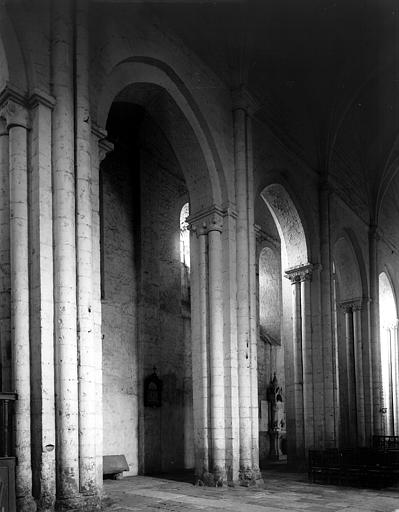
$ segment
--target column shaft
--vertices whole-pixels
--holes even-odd
[[[248,230],[249,294],[249,316],[250,336],[251,378],[251,401],[252,445],[252,467],[257,473],[259,469],[259,446],[258,379],[257,348],[258,335],[257,337],[257,295],[256,272],[256,244],[254,220],[254,194],[253,171],[252,132],[251,119],[247,115],[247,135],[246,139],[247,147],[247,177],[248,195],[247,206]]]
[[[249,276],[248,253],[249,246],[248,233],[248,218],[247,203],[248,199],[247,176],[246,131],[246,111],[239,107],[234,113],[235,170],[236,174],[236,202],[238,214],[237,221],[237,323],[239,394],[240,432],[240,470],[244,471],[252,468],[252,427],[251,394],[250,324],[249,319]]]
[[[351,308],[345,308],[345,335],[346,357],[347,390],[349,427],[349,440],[352,445],[356,445],[357,441],[357,416],[356,393],[356,386],[354,368],[355,368],[354,353],[354,336],[353,313]]]
[[[30,150],[30,276],[31,302],[31,349],[32,393],[32,440],[33,490],[39,506],[45,510],[50,509],[54,506],[56,490],[55,475],[55,413],[54,402],[55,398],[54,385],[54,323],[53,278],[52,198],[51,159],[51,119],[52,99],[46,96],[35,95],[31,100],[32,110],[32,126]]]
[[[194,394],[194,418],[196,434],[195,438],[196,460],[196,476],[201,479],[204,473],[210,472],[209,461],[209,391],[208,360],[209,356],[208,341],[208,315],[207,308],[208,304],[207,297],[208,292],[207,257],[207,234],[201,231],[197,236],[194,232],[191,236],[190,250],[191,256],[191,276],[192,298],[191,307],[192,329],[192,338],[193,342],[192,349],[193,383],[193,388],[197,390]]]
[[[358,446],[365,446],[366,441],[365,434],[365,419],[364,396],[363,360],[362,326],[361,323],[361,312],[360,308],[356,307],[353,312],[354,347],[355,371],[356,393],[357,424]]]
[[[327,446],[333,446],[336,440],[338,431],[338,384],[336,380],[336,373],[334,370],[334,362],[337,356],[334,352],[332,317],[331,263],[330,222],[330,190],[327,184],[323,184],[320,189],[319,201],[320,209],[320,255],[321,259],[320,286],[322,325],[322,361],[315,361],[315,363],[319,363],[322,371],[314,371],[315,378],[319,374],[321,378],[314,382],[315,389],[323,388],[323,394],[322,399],[323,405],[323,411],[321,419],[324,423],[324,433]],[[317,432],[318,428],[316,427],[315,435],[320,442],[324,442],[320,438],[322,432]]]
[[[0,333],[1,355],[1,388],[4,392],[12,390],[11,379],[11,331],[10,322],[11,322],[10,297],[10,220],[9,158],[9,142],[8,131],[3,120],[0,120],[0,210],[0,295]]]
[[[96,393],[95,397],[96,431],[95,435],[96,449],[96,472],[97,488],[101,488],[103,484],[103,424],[102,377],[102,324],[101,301],[101,250],[100,241],[101,237],[100,230],[100,179],[99,175],[100,161],[100,146],[99,139],[105,137],[105,133],[95,129],[92,136],[91,164],[92,170],[92,183],[91,187],[92,197],[92,228],[91,232],[92,236],[92,277],[93,281],[92,290],[93,341],[94,345],[93,363],[95,368],[95,387]]]
[[[92,289],[93,285],[92,266],[92,214],[91,191],[91,131],[88,74],[89,61],[88,24],[88,0],[80,0],[76,5],[76,164],[76,228],[77,282],[77,312],[79,400],[79,465],[80,491],[91,495],[97,493],[96,470],[96,401],[96,374],[95,355],[96,349],[93,330]]]
[[[32,495],[31,444],[30,341],[29,310],[29,264],[28,241],[28,187],[27,164],[27,132],[26,125],[13,124],[13,116],[20,107],[12,103],[8,105],[11,112],[9,127],[9,174],[10,196],[10,252],[11,298],[11,329],[13,381],[18,398],[15,408],[15,453],[17,458],[16,475],[16,495],[19,508],[26,510],[36,510]],[[27,114],[23,110],[25,119]]]
[[[208,234],[209,283],[209,343],[210,357],[211,389],[211,427],[212,449],[212,470],[216,482],[222,481],[225,475],[225,401],[224,378],[224,357],[223,334],[223,295],[222,272],[222,254],[221,233],[217,230],[211,230]]]
[[[380,411],[383,404],[382,371],[381,373],[381,352],[379,330],[379,307],[378,284],[377,259],[377,248],[378,238],[376,226],[370,226],[369,239],[370,284],[370,315],[371,345],[372,377],[373,407],[373,434],[378,435],[382,433],[381,413]]]
[[[313,395],[313,385],[312,380],[313,376],[312,359],[311,328],[311,314],[310,291],[310,278],[306,275],[301,282],[301,304],[302,336],[302,350],[303,372],[303,398],[304,420],[304,432],[305,454],[309,448],[314,447],[314,418]]]
[[[303,391],[303,375],[302,352],[302,327],[301,304],[301,282],[294,278],[292,286],[292,302],[293,324],[293,360],[294,382],[295,423],[296,457],[301,459],[304,454],[304,414]]]
[[[56,451],[57,473],[57,498],[60,502],[65,501],[72,503],[79,490],[78,431],[77,338],[76,313],[76,261],[75,238],[75,195],[74,150],[73,55],[73,23],[72,2],[68,0],[54,0],[52,24],[53,33],[51,50],[53,91],[56,101],[53,113],[52,133],[53,137],[52,153],[53,169],[53,212],[55,340],[56,398],[56,417],[57,439]]]

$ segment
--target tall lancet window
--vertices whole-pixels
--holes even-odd
[[[181,210],[180,217],[180,259],[189,272],[190,266],[190,239],[189,226],[187,220],[189,213],[189,204],[188,202],[184,204]]]
[[[397,312],[395,298],[392,286],[387,274],[383,271],[379,276],[379,303],[380,325],[381,362],[382,372],[382,380],[384,400],[384,408],[382,409],[385,427],[385,433],[388,435],[399,435],[399,360],[398,339]]]

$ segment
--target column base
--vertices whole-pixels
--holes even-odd
[[[199,476],[197,474],[196,478],[195,485],[201,486],[216,487],[221,487],[227,483],[224,477],[224,471],[217,468],[212,473],[205,471]]]
[[[259,468],[252,468],[248,467],[246,468],[241,468],[239,472],[239,480],[238,482],[240,486],[249,487],[255,486],[259,487],[265,485]]]
[[[17,511],[19,512],[36,512],[37,508],[36,502],[32,496],[23,496],[16,499]]]
[[[102,501],[100,495],[82,495],[61,499],[56,500],[55,510],[58,512],[95,512],[101,510],[101,505]]]

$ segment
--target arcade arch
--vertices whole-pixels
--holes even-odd
[[[259,396],[267,399],[267,389],[275,373],[282,388],[285,404],[285,410],[277,420],[277,426],[284,441],[285,431],[288,460],[299,460],[304,457],[306,450],[314,444],[313,394],[310,319],[311,310],[310,285],[312,266],[309,262],[309,253],[303,224],[291,196],[281,184],[275,183],[264,188],[260,196],[268,210],[263,210],[263,219],[269,215],[278,234],[279,239],[271,244],[267,226],[263,224],[262,218],[257,219],[260,225],[258,232],[259,270],[259,319],[260,331],[258,351],[258,370],[266,375],[264,379],[259,378]],[[269,457],[275,458],[280,457],[285,449],[285,443],[280,443],[279,450],[271,448]],[[273,283],[275,290],[274,297],[265,298],[264,285]],[[261,432],[260,439],[264,441],[263,454],[267,449],[267,438],[272,439]],[[277,419],[268,417],[268,429]],[[262,366],[269,366],[268,372],[264,372]],[[276,312],[272,319],[270,311]],[[265,350],[265,342],[270,346]]]
[[[107,121],[108,138],[115,146],[101,164],[103,236],[103,284],[102,319],[104,338],[104,447],[110,454],[125,451],[131,472],[151,474],[194,468],[193,388],[191,335],[190,280],[188,269],[190,265],[190,248],[187,226],[188,204],[201,212],[207,205],[213,187],[202,187],[199,170],[207,169],[207,163],[191,126],[170,94],[158,84],[133,83],[116,95],[110,109]],[[150,407],[145,405],[145,379],[152,376],[162,381],[162,405]],[[113,434],[116,430],[120,433],[116,439]]]

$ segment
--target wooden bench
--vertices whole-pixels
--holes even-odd
[[[399,450],[381,450],[373,448],[357,448],[355,449],[309,450],[309,466],[308,473],[309,479],[313,482],[328,483],[332,484],[379,488],[388,486],[393,484],[399,482]]]

